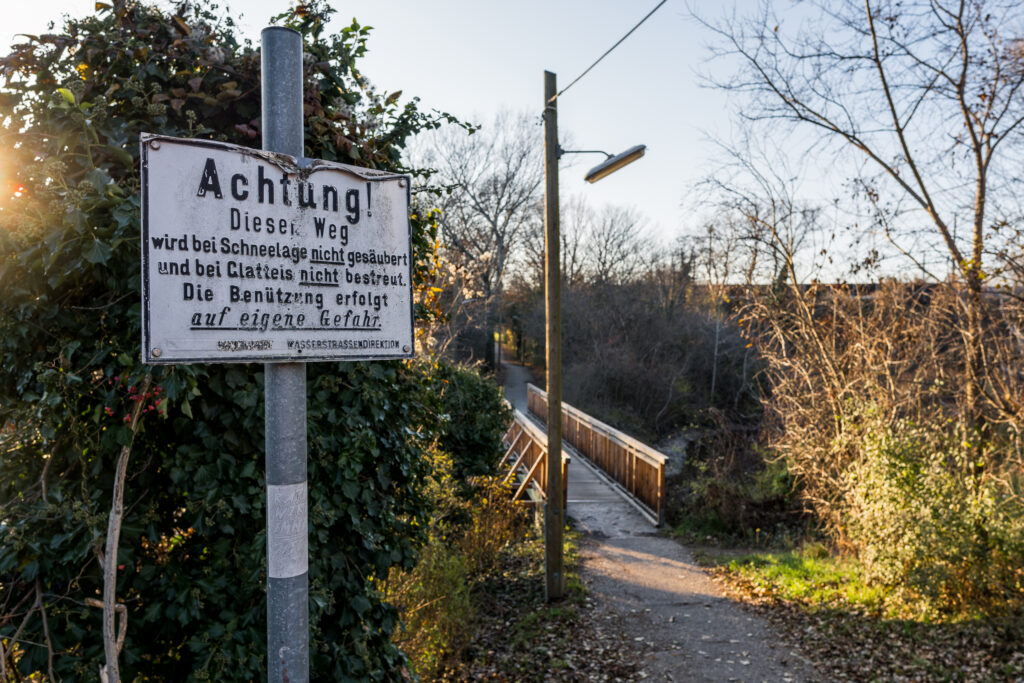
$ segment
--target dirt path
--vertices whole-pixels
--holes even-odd
[[[568,515],[584,534],[582,573],[599,616],[612,617],[640,652],[644,678],[661,681],[818,681],[812,665],[772,633],[768,624],[727,598],[701,568],[695,564],[689,551],[675,540],[661,534],[627,502],[608,487],[601,488],[599,480],[584,463],[574,460],[569,473]],[[525,412],[525,384],[530,374],[519,365],[505,364],[506,394],[514,405]]]
[[[503,362],[504,378],[504,390],[506,397],[513,406],[524,414],[528,412],[527,403],[527,390],[526,385],[532,380],[529,370],[521,364],[510,362]]]
[[[689,551],[678,542],[657,532],[632,507],[570,503],[569,514],[585,535],[582,550],[584,580],[588,584],[592,598],[606,613],[619,615],[625,633],[642,651],[642,670],[650,679],[671,681],[817,681],[813,667],[787,645],[776,638],[765,622],[722,595],[718,586],[694,562]]]

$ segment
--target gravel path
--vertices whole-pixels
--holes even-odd
[[[819,680],[810,664],[772,633],[768,624],[724,596],[717,585],[694,562],[688,550],[678,542],[660,534],[628,505],[570,504],[568,512],[585,535],[582,549],[583,575],[593,600],[605,611],[619,615],[626,634],[642,651],[642,670],[651,680],[678,681],[810,681]]]
[[[610,487],[603,485],[594,470],[576,455],[569,470],[568,514],[585,536],[582,546],[582,573],[599,615],[615,619],[640,652],[643,675],[653,681],[814,681],[820,678],[810,663],[772,633],[767,623],[730,600],[694,561],[688,549],[673,539],[663,535]],[[530,374],[520,365],[505,363],[506,394],[513,405],[525,412],[525,384]]]

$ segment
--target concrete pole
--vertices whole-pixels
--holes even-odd
[[[561,373],[561,299],[558,152],[556,85],[556,74],[545,71],[544,120],[545,142],[545,177],[546,181],[545,212],[546,359],[548,403],[547,431],[548,435],[546,500],[545,511],[546,576],[547,597],[549,601],[561,599],[564,593],[563,544],[564,513],[562,485]]]
[[[268,681],[287,681],[291,683],[309,683],[308,550],[306,382],[305,363],[265,363],[265,409],[267,508],[267,611]],[[262,32],[262,105],[263,149],[302,158],[304,152],[303,111],[302,36],[294,30],[281,27],[267,27]]]

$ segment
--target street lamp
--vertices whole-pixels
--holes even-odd
[[[557,100],[556,75],[545,70],[544,116],[545,162],[545,262],[546,354],[548,405],[547,427],[548,435],[545,526],[546,584],[548,601],[560,599],[565,591],[563,553],[564,514],[562,493],[561,356],[561,298],[558,158],[564,153],[603,153],[609,158],[586,173],[585,180],[592,183],[608,175],[643,156],[646,146],[637,145],[616,156],[595,150],[574,152],[562,150],[558,144],[557,125]]]
[[[613,156],[605,152],[601,152],[607,155],[606,160],[589,170],[584,177],[585,181],[593,183],[631,163],[645,155],[646,145],[637,145],[617,155]]]
[[[606,160],[590,169],[584,177],[587,182],[593,183],[644,156],[647,145],[636,145],[617,155],[613,155],[603,150],[565,150],[559,146],[557,150],[557,157],[567,154],[602,154],[606,156]]]

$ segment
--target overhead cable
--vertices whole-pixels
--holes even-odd
[[[668,1],[666,0],[661,0],[651,11],[604,53],[564,88],[559,91],[552,99],[556,99],[564,93],[580,80],[596,66],[600,62],[613,51],[662,6]]]

